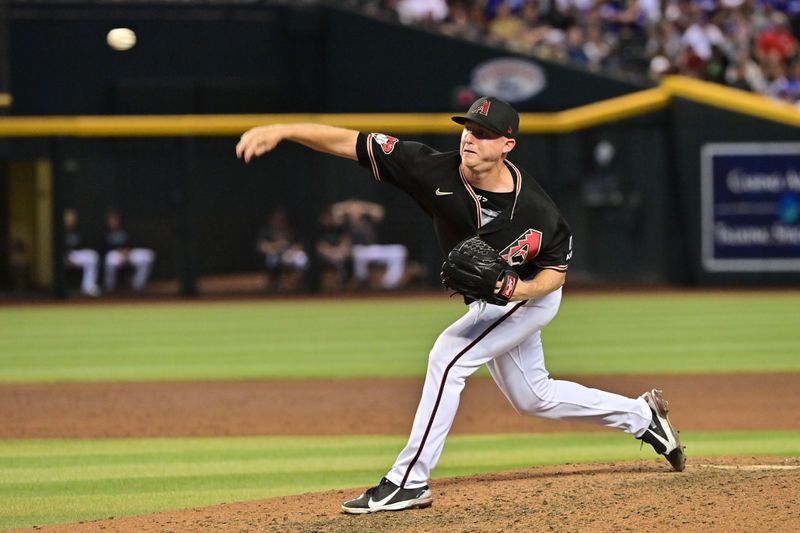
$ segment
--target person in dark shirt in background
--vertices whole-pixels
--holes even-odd
[[[383,244],[379,242],[377,225],[384,219],[385,209],[379,204],[356,199],[351,199],[332,205],[332,212],[336,220],[346,224],[352,240],[353,275],[356,283],[362,286],[368,285],[369,267],[373,264],[379,264],[385,266],[385,271],[380,280],[381,287],[385,289],[394,289],[399,287],[404,280],[408,251],[404,244]]]
[[[152,249],[132,246],[130,240],[128,232],[122,227],[121,216],[116,210],[109,209],[106,214],[106,231],[104,239],[105,258],[104,263],[104,287],[106,291],[112,291],[116,289],[119,269],[124,266],[129,265],[134,268],[134,274],[131,283],[133,290],[139,292],[143,290],[149,277],[155,258],[155,253]]]
[[[351,268],[352,256],[352,240],[343,223],[337,222],[331,208],[327,208],[320,214],[319,221],[320,226],[318,238],[316,244],[316,251],[320,266],[320,289],[324,292],[338,291],[344,289],[348,279]]]
[[[269,214],[267,221],[260,229],[256,241],[256,248],[267,274],[265,285],[265,289],[269,291],[295,291],[300,289],[304,274],[309,264],[308,256],[302,244],[297,241],[285,209],[277,208]]]
[[[64,256],[65,264],[69,267],[82,268],[81,294],[93,297],[99,296],[101,292],[97,284],[99,261],[99,256],[98,252],[86,246],[84,239],[77,229],[78,215],[75,209],[64,209],[63,216],[65,256]]]

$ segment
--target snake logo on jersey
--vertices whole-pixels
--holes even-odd
[[[511,266],[519,266],[536,257],[540,251],[542,240],[542,232],[532,229],[528,229],[525,233],[520,236],[516,241],[503,250],[500,254]]]
[[[381,146],[383,152],[388,155],[391,154],[394,149],[395,145],[398,141],[397,138],[380,133],[373,133],[373,138],[375,142]]]

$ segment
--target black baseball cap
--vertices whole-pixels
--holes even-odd
[[[501,135],[509,138],[513,138],[518,134],[519,120],[519,116],[517,112],[511,105],[504,101],[491,96],[485,96],[480,98],[473,103],[465,115],[452,117],[453,121],[459,124],[464,124],[468,121],[472,121],[481,125]]]

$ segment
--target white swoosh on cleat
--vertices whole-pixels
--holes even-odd
[[[373,500],[371,496],[368,502],[368,508],[372,509],[384,506],[401,490],[399,486],[398,488],[383,499],[378,501]]]

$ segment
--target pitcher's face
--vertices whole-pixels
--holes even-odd
[[[515,147],[515,140],[501,135],[473,121],[467,121],[462,132],[460,143],[460,153],[462,162],[466,167],[471,168],[488,163],[496,163]]]

